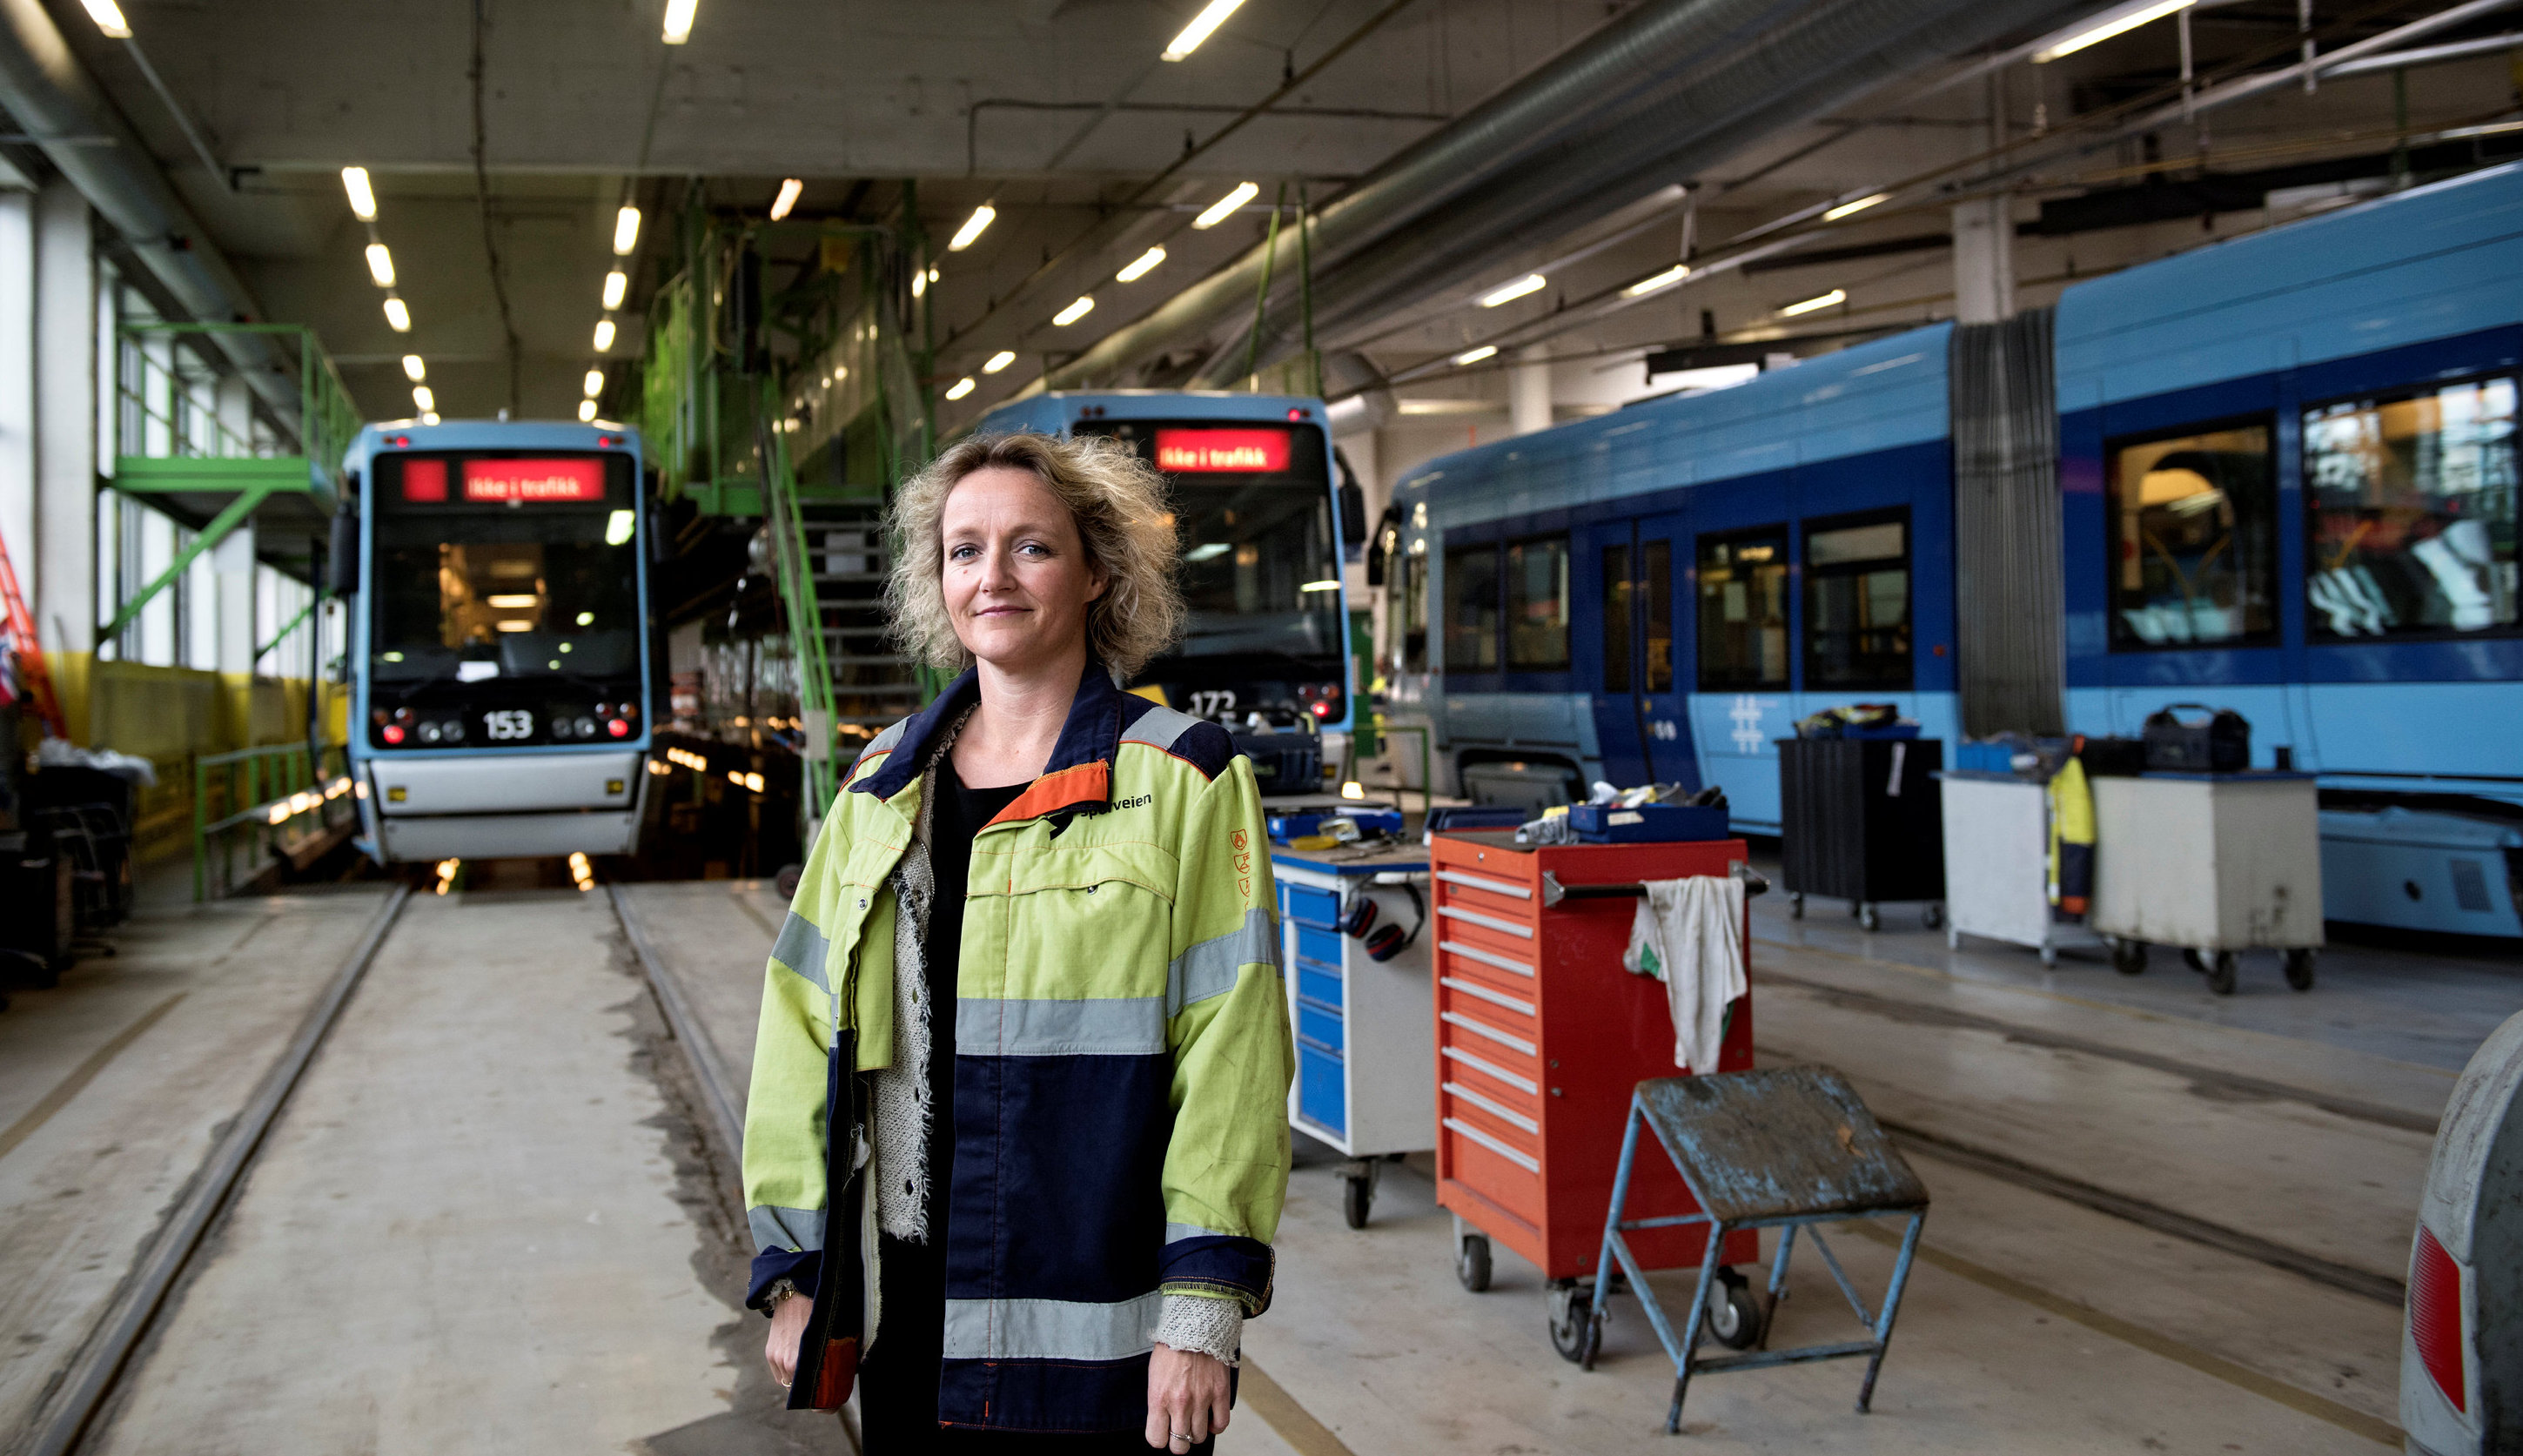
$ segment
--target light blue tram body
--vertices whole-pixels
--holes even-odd
[[[2146,714],[2182,700],[2234,708],[2252,721],[2255,765],[2269,767],[2279,746],[2322,777],[2326,906],[2331,918],[2470,934],[2523,936],[2523,634],[2514,620],[2512,399],[2523,355],[2523,166],[2502,166],[2070,287],[2054,318],[2067,726],[2085,734],[2136,734]],[[1958,738],[1948,325],[1936,325],[1816,358],[1718,393],[1662,400],[1431,460],[1397,485],[1392,592],[1425,591],[1425,656],[1411,660],[1403,621],[1382,655],[1393,717],[1432,725],[1444,788],[1646,776],[1724,785],[1741,828],[1776,833],[1780,815],[1775,744],[1802,715],[1849,701],[1891,702],[1949,744]],[[2505,411],[2467,437],[2429,435],[2421,446],[2490,470],[2489,490],[2446,509],[2503,500],[2502,556],[2449,587],[2457,625],[2387,622],[2376,587],[2338,590],[2374,526],[2336,506],[2316,520],[2307,490],[2307,429],[2322,430],[2324,472],[2378,399],[2397,409]],[[2264,518],[2238,534],[2267,558],[2253,611],[2145,602],[2134,554],[2208,573],[2114,511],[2116,450],[2178,477],[2240,449],[2266,475]],[[1851,687],[1808,681],[1808,550],[1846,521],[1906,520],[1910,672],[1901,685]],[[1565,666],[1517,671],[1510,636],[1495,671],[1463,671],[1468,645],[1447,660],[1448,557],[1483,569],[1482,544],[1547,541],[1568,540]],[[1786,682],[1712,691],[1699,663],[1700,554],[1710,536],[1772,527],[1785,550]],[[1660,691],[1607,691],[1614,571],[1658,541],[1670,541],[1671,681]],[[2437,518],[2426,528],[2475,553],[2493,532]],[[2403,552],[2452,571],[2443,542]],[[1634,655],[1653,632],[1633,618]],[[2129,498],[2154,505],[2155,475]]]
[[[633,852],[637,848],[653,735],[655,632],[649,609],[647,490],[641,435],[613,422],[401,421],[365,426],[345,454],[357,518],[358,588],[349,599],[349,762],[360,794],[359,849],[381,864]],[[392,556],[400,481],[412,458],[445,460],[451,510],[466,503],[462,461],[591,461],[600,473],[601,496],[542,505],[523,501],[425,524],[403,512],[413,532],[400,572]],[[473,564],[495,636],[449,650],[451,661],[427,665],[398,647],[430,635],[432,597],[444,606],[466,563],[450,553],[472,547],[491,559]],[[410,620],[381,635],[383,601],[400,593]],[[535,566],[508,579],[483,576],[501,556]],[[421,739],[419,727],[463,724],[462,737]],[[501,584],[536,605],[500,608],[491,603]],[[426,573],[431,541],[445,566]],[[499,625],[502,610],[523,629]]]

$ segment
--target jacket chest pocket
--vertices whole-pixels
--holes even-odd
[[[968,989],[1012,1000],[1078,1000],[1161,996],[1164,990],[1171,929],[1171,867],[1148,864],[1149,855],[1086,848],[1050,855],[1011,876],[1010,891],[999,898],[1000,916],[975,916],[981,903],[976,899],[966,913],[968,949],[974,930],[991,922],[1004,938],[998,952],[1007,972],[1003,986]]]

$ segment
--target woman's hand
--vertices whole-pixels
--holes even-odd
[[[1228,1427],[1230,1415],[1230,1381],[1226,1363],[1205,1353],[1179,1351],[1161,1343],[1154,1346],[1150,1375],[1146,1438],[1148,1445],[1179,1456]]]
[[[775,1307],[766,1343],[766,1359],[780,1385],[785,1388],[793,1385],[801,1340],[812,1312],[813,1304],[811,1297],[800,1294],[785,1298]]]

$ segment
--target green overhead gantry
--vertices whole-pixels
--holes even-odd
[[[839,787],[836,734],[864,735],[927,702],[936,685],[890,646],[881,591],[892,553],[883,515],[897,485],[928,460],[934,440],[926,301],[927,247],[908,187],[896,223],[771,222],[710,214],[696,204],[679,219],[679,268],[651,304],[638,418],[658,468],[664,500],[689,500],[702,515],[760,519],[797,666],[809,815],[820,820]]]
[[[310,330],[298,324],[127,323],[117,330],[112,487],[125,493],[153,498],[176,516],[204,523],[164,571],[125,602],[99,634],[102,640],[116,636],[199,558],[249,518],[274,533],[320,537],[341,493],[341,460],[362,421],[334,366]],[[299,390],[296,419],[258,403],[232,361],[259,344],[269,351],[274,366],[284,367],[294,353]]]

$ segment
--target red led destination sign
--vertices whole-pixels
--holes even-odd
[[[605,497],[602,461],[595,457],[535,459],[468,459],[463,462],[463,496],[469,502],[601,502]]]
[[[1159,428],[1156,433],[1156,464],[1166,472],[1231,472],[1265,473],[1286,471],[1290,460],[1290,432],[1271,428]]]

